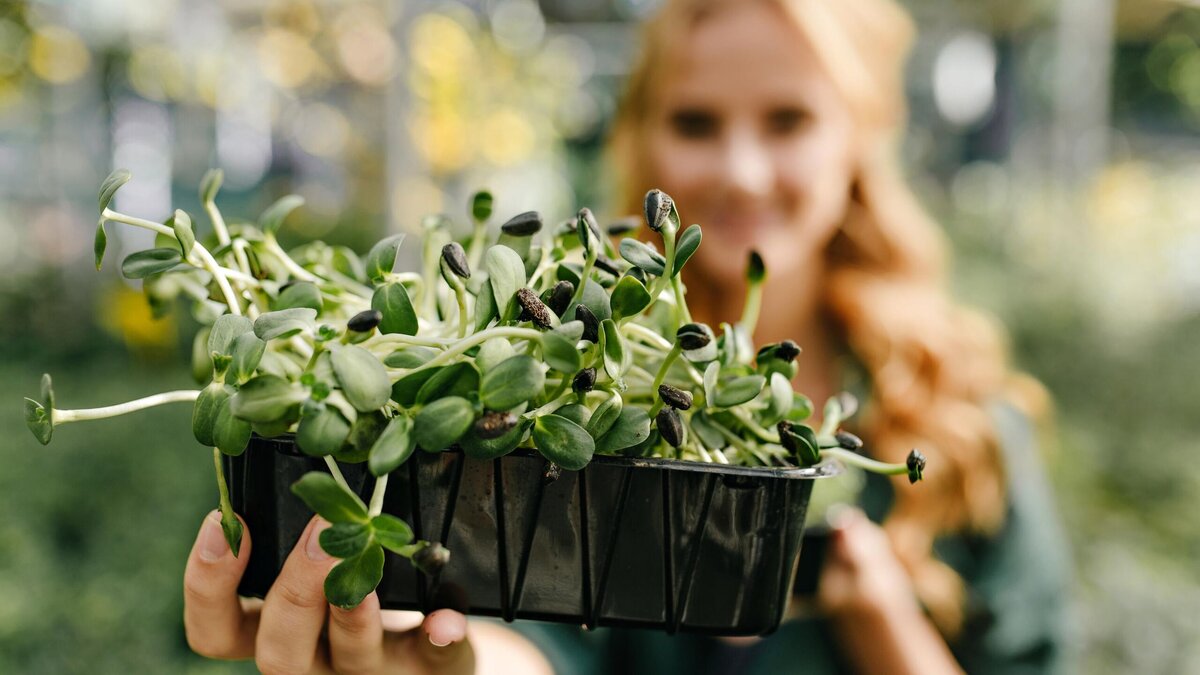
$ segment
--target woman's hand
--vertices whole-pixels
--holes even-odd
[[[816,598],[818,606],[830,619],[843,651],[858,673],[957,673],[961,670],[946,643],[923,612],[915,596],[909,576],[896,556],[885,532],[857,509],[848,509],[834,518],[833,531]]]
[[[467,637],[466,617],[456,611],[442,609],[429,614],[420,626],[404,632],[386,632],[377,596],[373,591],[352,611],[330,606],[323,594],[323,582],[328,571],[337,561],[319,548],[318,535],[328,524],[317,516],[309,523],[264,601],[240,600],[236,590],[251,552],[250,532],[245,529],[238,557],[232,555],[222,533],[218,511],[207,516],[189,557],[184,580],[185,604],[184,618],[188,644],[200,655],[225,659],[253,659],[263,673],[370,673],[399,671],[406,673],[474,673],[476,657]]]
[[[831,536],[816,598],[819,609],[832,618],[893,612],[921,614],[908,573],[894,553],[886,533],[871,521],[859,509],[848,507],[833,516]]]

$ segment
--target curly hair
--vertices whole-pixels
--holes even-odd
[[[921,600],[944,635],[954,636],[962,625],[964,592],[961,577],[931,554],[934,539],[943,532],[995,530],[1004,520],[1006,487],[998,438],[986,406],[1022,378],[1007,369],[999,327],[984,315],[955,304],[948,293],[946,279],[947,248],[940,228],[926,215],[902,177],[896,143],[906,121],[903,68],[915,31],[910,17],[891,0],[769,0],[781,7],[806,37],[850,109],[867,149],[857,160],[846,219],[825,252],[826,272],[822,310],[834,330],[863,366],[871,382],[871,399],[865,403],[862,429],[878,458],[901,463],[911,447],[921,447],[932,467],[919,487],[897,489],[894,508],[883,525]],[[644,153],[645,124],[666,60],[697,20],[731,0],[667,0],[660,12],[643,26],[642,51],[629,79],[610,137],[609,157],[620,180],[617,197],[623,213],[639,212],[641,197],[656,182]]]

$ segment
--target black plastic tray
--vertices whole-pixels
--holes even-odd
[[[418,538],[440,541],[451,550],[451,560],[436,580],[415,571],[409,561],[389,553],[378,593],[383,608],[427,611],[450,606],[471,614],[568,623],[587,627],[622,626],[718,635],[765,635],[777,629],[790,599],[813,479],[839,472],[837,464],[803,468],[755,468],[653,459],[598,456],[581,472],[563,471],[556,481],[544,483],[545,458],[522,449],[495,460],[473,460],[456,451],[429,453],[419,451],[389,479],[383,510],[409,522]],[[224,458],[234,509],[245,518],[253,539],[253,552],[239,590],[245,596],[264,597],[313,513],[288,488],[308,471],[327,471],[323,461],[299,453],[290,439],[253,438],[244,455]],[[362,464],[340,465],[349,484],[367,501],[374,483]]]

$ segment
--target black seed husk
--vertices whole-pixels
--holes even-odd
[[[560,478],[561,474],[561,467],[553,462],[547,462],[542,477],[543,484],[549,484],[554,482]]]
[[[581,304],[576,306],[575,319],[582,321],[584,328],[581,339],[595,343],[598,343],[598,339],[599,321],[593,312],[585,305]]]
[[[665,193],[657,189],[652,189],[646,195],[644,201],[644,212],[647,225],[656,232],[662,231],[663,223],[668,217],[673,204],[672,199]]]
[[[610,237],[622,236],[636,231],[640,225],[635,216],[631,216],[620,220],[611,224],[607,227],[607,232]]]
[[[801,352],[800,348],[793,340],[785,340],[776,347],[775,356],[786,362],[792,362]]]
[[[693,399],[691,393],[677,388],[668,384],[663,384],[659,386],[658,392],[660,397],[666,405],[678,410],[687,410],[693,405]]]
[[[529,211],[516,215],[510,219],[501,226],[502,232],[514,236],[530,236],[542,230],[543,222],[539,213],[535,211]]]
[[[474,432],[481,439],[488,440],[500,437],[515,427],[519,420],[514,413],[503,411],[486,411],[474,424]]]
[[[907,458],[906,465],[908,469],[908,476],[910,483],[914,483],[922,479],[924,470],[926,465],[926,458],[920,451],[914,448],[910,452]]]
[[[852,451],[861,449],[864,446],[862,440],[854,434],[841,430],[835,432],[835,437],[840,447]]]
[[[597,374],[595,368],[589,367],[581,370],[576,374],[572,382],[572,390],[578,393],[583,392],[591,391],[595,385]]]
[[[381,312],[377,310],[365,310],[355,315],[348,320],[347,326],[351,331],[360,332],[368,332],[376,328],[381,322],[383,317]]]
[[[457,242],[453,242],[443,247],[442,252],[442,258],[453,273],[459,277],[465,279],[470,278],[471,274],[466,254],[462,246]]]
[[[604,271],[616,277],[621,276],[621,270],[615,262],[604,256],[598,256],[594,264],[595,267]]]
[[[672,447],[679,447],[683,441],[683,423],[678,413],[674,408],[668,407],[664,407],[656,414],[656,426],[664,440]]]
[[[677,341],[682,349],[687,350],[691,350],[703,348],[709,344],[711,340],[709,332],[704,330],[702,324],[691,323],[680,327],[676,335]]]
[[[517,291],[516,297],[523,310],[522,316],[528,314],[527,320],[531,321],[537,326],[546,329],[552,328],[552,316],[549,309],[531,289],[524,287]]]
[[[575,290],[575,286],[571,281],[564,280],[556,283],[550,292],[547,304],[550,310],[554,312],[557,317],[562,317],[569,305]]]

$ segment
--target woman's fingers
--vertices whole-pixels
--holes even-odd
[[[190,647],[199,654],[215,658],[238,659],[252,656],[254,651],[255,619],[244,614],[237,595],[237,587],[250,555],[251,544],[249,532],[243,525],[243,535],[238,556],[234,557],[223,535],[219,511],[214,511],[205,518],[188,559],[184,580],[184,618],[186,635]]]
[[[334,672],[344,675],[383,672],[383,635],[379,602],[376,593],[372,592],[354,609],[344,610],[331,605],[328,612],[330,618],[328,635],[330,655]]]
[[[421,626],[400,634],[394,634],[396,638],[388,642],[389,661],[407,665],[409,669],[403,672],[424,673],[436,673],[448,675],[475,673],[475,655],[467,636],[467,621],[464,615],[453,610],[441,609],[433,612],[426,616]]]
[[[328,571],[336,561],[319,547],[319,533],[329,525],[318,517],[314,517],[285,562],[281,572],[269,591],[262,607],[255,647],[256,664],[263,673],[306,673],[312,668],[322,627],[326,619],[328,604],[324,596],[323,584]]]

